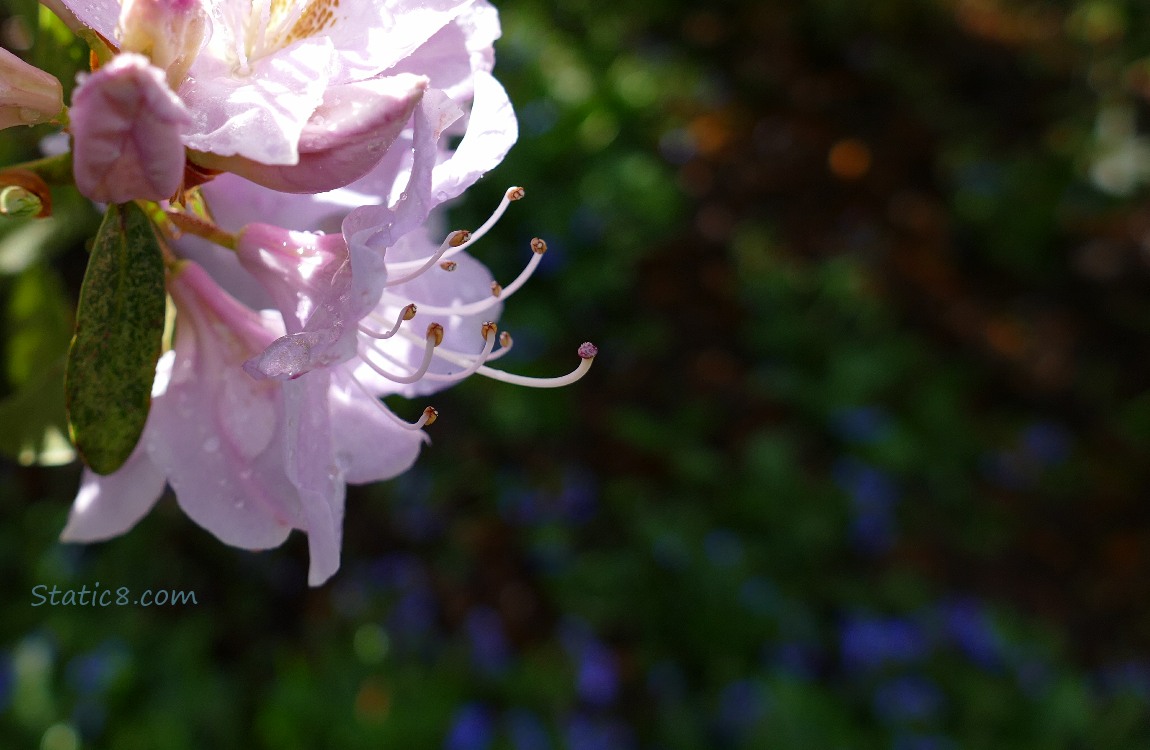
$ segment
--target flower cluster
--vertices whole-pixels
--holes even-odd
[[[488,366],[512,347],[511,336],[496,325],[502,303],[528,279],[547,248],[543,239],[532,240],[524,272],[502,287],[468,251],[525,191],[511,187],[489,221],[475,231],[442,232],[437,210],[500,162],[518,135],[508,96],[492,74],[498,14],[485,0],[128,0],[44,0],[93,47],[95,69],[82,80],[65,110],[57,81],[4,52],[5,88],[0,89],[0,126],[65,119],[71,136],[74,185],[93,202],[143,205],[160,237],[167,294],[175,311],[174,341],[159,358],[140,440],[113,472],[86,471],[62,539],[91,542],[124,533],[149,511],[169,484],[186,514],[226,543],[253,550],[275,547],[297,528],[309,536],[311,585],[320,585],[338,570],[346,485],[388,479],[411,467],[437,414],[430,406],[415,424],[397,418],[379,399],[386,395],[423,396],[476,373],[513,383],[554,388],[585,374],[597,351],[588,343],[579,348],[580,366],[566,377],[538,380],[513,375]]]

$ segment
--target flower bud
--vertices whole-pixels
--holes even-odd
[[[33,125],[50,121],[63,111],[64,105],[61,84],[55,77],[27,63],[7,50],[0,48],[0,129],[16,125]]]
[[[200,0],[125,0],[122,7],[117,32],[122,51],[139,53],[149,58],[154,65],[165,71],[168,83],[173,90],[178,89],[192,63],[198,54],[209,28],[207,14]]]
[[[74,169],[77,188],[90,199],[102,202],[124,202],[136,199],[160,200],[171,197],[183,179],[185,158],[181,135],[190,122],[190,116],[182,102],[169,88],[161,71],[139,55],[125,52],[89,76],[74,94],[71,112],[71,128],[74,140]]]

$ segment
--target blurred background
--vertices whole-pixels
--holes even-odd
[[[1150,8],[1135,0],[746,0],[742,2],[503,0],[497,70],[519,112],[522,138],[505,163],[473,189],[453,217],[459,226],[476,226],[513,183],[529,193],[474,251],[506,282],[520,270],[532,235],[551,244],[538,275],[508,303],[501,324],[516,336],[507,369],[544,376],[568,371],[584,339],[602,351],[587,379],[562,391],[534,391],[474,378],[432,400],[442,415],[416,468],[394,481],[349,491],[343,569],[326,587],[307,589],[305,538],[260,555],[225,547],[182,515],[170,495],[128,536],[86,548],[56,543],[80,476],[67,451],[60,439],[59,364],[96,214],[62,191],[54,220],[0,226],[0,307],[5,364],[0,439],[0,735],[3,748],[154,750],[217,748],[442,748],[446,750],[669,750],[745,748],[1147,748],[1150,740],[1150,155]],[[74,587],[194,590],[197,604],[177,607],[31,607],[33,585]],[[86,61],[84,50],[46,32],[26,55],[66,80]],[[35,38],[35,5],[6,0],[2,44],[18,52]],[[3,163],[29,157],[50,129],[3,131]],[[414,419],[426,403],[393,402],[395,411]]]

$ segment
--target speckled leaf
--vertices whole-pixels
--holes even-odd
[[[150,394],[161,346],[165,312],[164,269],[160,246],[149,219],[137,205],[131,203],[109,206],[95,240],[80,295],[76,327],[67,362],[65,390],[71,436],[86,464],[99,474],[111,474],[126,461],[141,436],[150,405]]]

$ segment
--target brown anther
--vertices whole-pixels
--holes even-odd
[[[533,238],[530,243],[531,249],[538,254],[542,254],[546,252],[547,248],[547,244],[542,238]]]
[[[454,271],[457,267],[457,263],[454,261],[447,260],[449,261],[444,261],[439,264],[440,268],[444,270],[449,272]]]
[[[501,285],[497,282],[493,281],[491,285],[491,291],[493,296],[497,298],[501,296],[503,289]]]
[[[441,345],[444,337],[444,329],[442,325],[436,322],[433,322],[429,324],[427,331],[426,338],[433,341],[434,346],[438,346]]]
[[[437,420],[439,413],[434,407],[430,406],[425,408],[423,413],[426,418],[423,426],[429,426]]]
[[[501,346],[505,348],[512,346],[512,337],[508,331],[502,331],[499,335],[499,341]]]
[[[408,321],[414,318],[417,312],[417,308],[414,303],[410,303],[404,307],[402,313],[402,320]]]
[[[481,329],[482,335],[485,340],[497,333],[498,329],[496,323],[489,321],[482,323]]]
[[[468,230],[457,230],[449,235],[448,244],[452,247],[459,247],[468,241],[471,236],[471,232]]]
[[[516,186],[511,188],[507,191],[506,196],[510,201],[516,201],[520,200],[525,196],[525,192],[524,188]]]

